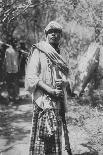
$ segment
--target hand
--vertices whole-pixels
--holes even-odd
[[[68,83],[68,81],[67,80],[59,79],[58,79],[54,82],[56,83],[56,87],[59,88],[66,86]]]
[[[63,91],[59,89],[54,89],[54,94],[52,94],[56,97],[63,97],[64,95]]]
[[[45,84],[43,81],[39,81],[38,84],[38,86],[42,88],[51,95],[53,95],[55,97],[60,97],[61,96],[62,97],[64,95],[62,90],[57,88],[58,89],[54,89]]]
[[[71,93],[75,96],[72,97],[79,98],[80,93],[78,91],[75,91]]]

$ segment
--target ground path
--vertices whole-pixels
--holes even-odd
[[[70,100],[68,106],[68,112],[66,115],[67,120],[70,139],[71,146],[73,154],[74,155],[103,155],[103,111],[96,108],[89,107],[91,106],[89,105],[81,105],[76,102],[77,101]],[[18,103],[16,103],[12,105],[7,104],[2,101],[0,101],[0,155],[28,155],[29,139],[30,131],[31,127],[32,109],[31,99],[30,96],[25,94],[24,89],[20,89],[21,96],[26,95],[26,97]],[[65,155],[65,153],[62,154]]]

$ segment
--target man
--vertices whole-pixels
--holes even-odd
[[[31,137],[30,144],[30,155],[62,155],[62,126],[63,120],[61,114],[62,113],[64,114],[61,108],[61,106],[63,107],[67,102],[67,98],[66,87],[68,84],[68,68],[65,62],[61,56],[59,47],[60,41],[62,34],[62,28],[57,22],[53,21],[48,24],[46,28],[45,27],[46,40],[34,45],[34,49],[30,59],[27,66],[26,77],[26,89],[27,89],[32,93],[33,99],[33,103],[34,107],[32,123]],[[65,146],[68,148],[70,149],[70,146]],[[65,125],[64,128],[66,127]]]
[[[1,82],[5,82],[5,52],[8,46],[2,42],[0,40],[1,45],[0,54],[0,74],[1,72],[0,78]]]
[[[6,67],[7,79],[6,77],[7,81],[7,87],[9,100],[10,102],[14,102],[14,101],[19,99],[19,95],[18,97],[19,93],[18,80],[18,54],[16,50],[15,44],[13,42],[12,45],[8,45],[8,48],[6,49],[5,58],[5,63]]]
[[[25,74],[25,69],[26,63],[27,59],[26,61],[28,54],[28,52],[26,51],[28,51],[26,47],[26,44],[22,41],[20,41],[18,46],[19,58],[19,78],[22,79],[23,78]]]

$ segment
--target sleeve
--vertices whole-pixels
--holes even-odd
[[[28,64],[27,65],[25,79],[25,89],[31,92],[31,93],[35,91],[37,85],[40,79],[39,77],[40,71],[40,57],[39,59],[40,55],[40,54],[38,50],[36,49],[35,49],[30,59]]]

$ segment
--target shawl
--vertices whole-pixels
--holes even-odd
[[[35,47],[42,52],[46,54],[49,59],[60,69],[60,71],[66,75],[68,75],[69,70],[67,65],[65,61],[63,59],[61,55],[57,53],[55,49],[48,43],[44,41],[40,42],[36,44],[33,45],[33,47]]]

